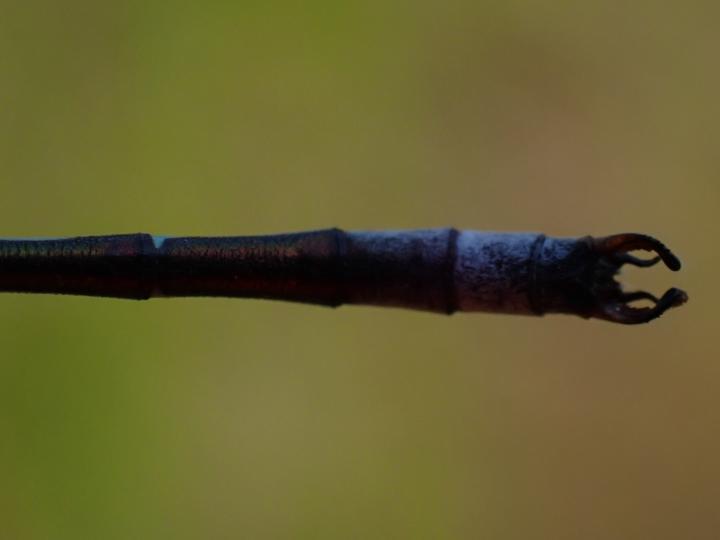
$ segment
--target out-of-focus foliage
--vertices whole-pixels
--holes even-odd
[[[0,234],[10,236],[98,234],[142,231],[163,234],[254,234],[337,226],[349,229],[446,226],[577,235],[638,231],[658,235],[680,254],[687,265],[678,276],[661,269],[629,272],[625,281],[688,289],[691,303],[648,326],[631,328],[565,317],[443,316],[372,308],[327,309],[270,302],[190,299],[146,302],[0,295],[0,539],[249,538],[715,539],[720,526],[720,371],[717,329],[719,204],[719,12],[717,2],[538,2],[513,0],[500,2],[121,2],[0,0]]]

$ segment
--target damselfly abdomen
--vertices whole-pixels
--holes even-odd
[[[650,266],[661,260],[672,270],[680,269],[680,261],[658,240],[641,234],[623,234],[600,238],[552,238],[540,234],[461,231],[452,228],[408,231],[348,232],[336,229],[266,236],[212,237],[163,237],[141,234],[48,239],[0,239],[0,291],[14,292],[70,294],[137,299],[158,297],[211,296],[276,299],[334,306],[353,304],[402,307],[445,313],[476,311],[537,315],[548,313],[568,313],[629,324],[647,322],[687,300],[687,295],[678,289],[669,289],[660,299],[644,291],[624,292],[614,277],[622,265]],[[645,261],[627,253],[634,250],[656,251],[658,257]],[[632,307],[629,303],[644,299],[652,303],[652,307]]]

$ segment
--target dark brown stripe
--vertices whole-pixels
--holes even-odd
[[[455,284],[455,268],[457,256],[457,242],[459,234],[458,230],[454,228],[450,228],[448,232],[448,237],[446,255],[446,259],[444,265],[444,282],[445,292],[446,312],[449,316],[458,310],[458,303]]]
[[[544,310],[541,304],[538,280],[538,260],[545,242],[546,236],[541,233],[535,240],[532,245],[530,255],[528,266],[529,283],[528,292],[528,300],[531,310],[538,315],[544,314]]]

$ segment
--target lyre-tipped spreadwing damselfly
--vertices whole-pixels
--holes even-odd
[[[448,228],[405,231],[351,232],[334,229],[266,236],[208,237],[160,237],[140,233],[136,234],[48,239],[0,239],[0,291],[13,292],[69,294],[135,299],[194,296],[264,298],[334,306],[353,304],[400,307],[446,313],[460,311],[539,315],[547,313],[564,313],[628,324],[647,322],[687,300],[686,293],[673,287],[659,299],[646,291],[624,292],[614,277],[624,263],[647,268],[661,260],[672,270],[680,270],[680,261],[663,243],[647,235],[622,234],[605,237],[559,238],[527,233],[496,233]],[[657,258],[639,259],[628,252],[636,250],[655,251]],[[630,304],[642,299],[652,306],[636,307]]]

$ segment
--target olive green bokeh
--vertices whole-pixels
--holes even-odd
[[[625,280],[661,290],[673,284],[689,291],[690,303],[647,326],[631,328],[567,317],[530,318],[483,315],[438,315],[368,308],[329,309],[270,302],[196,299],[141,302],[48,296],[0,295],[0,539],[356,538],[629,539],[715,538],[720,527],[720,348],[716,331],[718,241],[720,208],[718,2],[391,2],[70,2],[0,0],[0,235],[11,236],[99,234],[141,231],[162,234],[258,234],[336,226],[351,229],[455,226],[464,228],[537,231],[571,236],[635,231],[658,235],[684,259],[684,271],[632,270]]]

